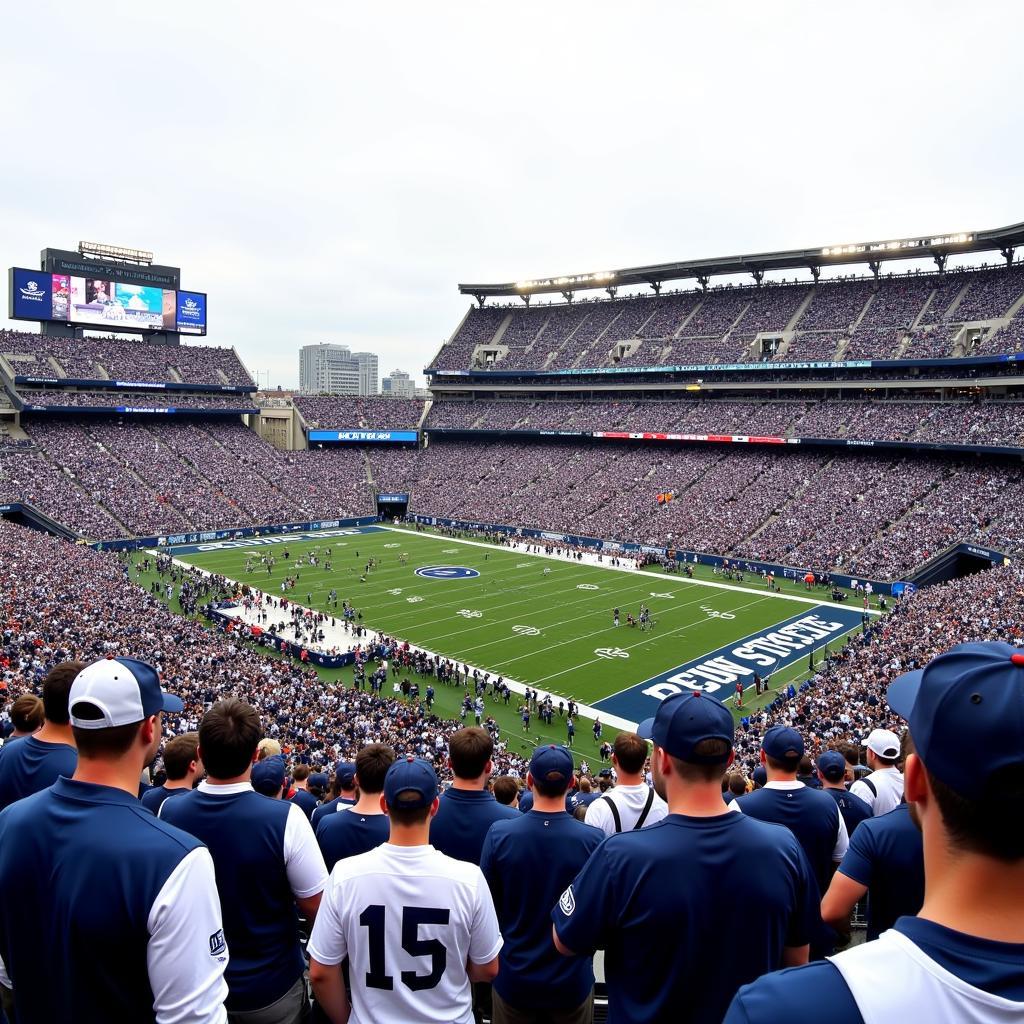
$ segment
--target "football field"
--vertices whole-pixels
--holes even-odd
[[[614,721],[635,722],[653,713],[664,697],[684,689],[700,689],[733,699],[738,682],[752,689],[756,672],[764,680],[780,669],[805,663],[822,648],[839,646],[842,637],[862,624],[861,608],[833,605],[817,595],[770,594],[763,584],[753,588],[551,557],[425,532],[372,526],[307,534],[215,542],[173,549],[174,558],[280,597],[285,576],[299,576],[287,597],[300,605],[332,612],[327,603],[331,589],[362,613],[362,624],[428,650],[562,699],[574,698]],[[627,615],[639,618],[642,605],[649,609],[650,628],[627,624]],[[269,574],[259,558],[272,553],[277,563]],[[318,552],[318,567],[305,561],[310,552]],[[614,625],[613,610],[619,608],[619,626]]]

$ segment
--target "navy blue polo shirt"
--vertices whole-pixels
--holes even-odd
[[[479,865],[484,840],[489,829],[496,821],[516,818],[520,813],[515,809],[498,803],[490,792],[483,790],[465,790],[450,788],[440,798],[438,812],[431,821],[429,834],[430,844],[436,849],[448,856]]]
[[[321,820],[316,830],[316,837],[329,872],[339,860],[367,852],[388,841],[390,834],[390,822],[387,814],[367,815],[343,809]]]
[[[925,884],[922,835],[911,818],[909,804],[902,804],[886,814],[870,818],[859,827],[838,870],[851,879],[868,887],[868,940],[873,939],[892,926],[900,917],[916,915],[923,904]]]
[[[140,798],[140,803],[154,814],[158,814],[163,803],[169,798],[187,795],[192,789],[177,787],[169,789],[162,785],[158,787],[152,787],[143,793]]]
[[[522,791],[519,798],[518,808],[519,812],[524,813],[532,810],[534,799],[532,790],[527,789]]]
[[[60,777],[70,778],[74,775],[77,765],[77,752],[72,745],[41,741],[31,734],[12,744],[5,744],[0,750],[0,810],[17,801],[49,787]]]
[[[297,790],[289,802],[293,802],[301,808],[308,820],[311,820],[313,813],[319,805],[319,802],[313,794],[305,790]]]
[[[0,892],[4,893],[0,921],[0,954],[14,983],[18,1024],[53,1024],[58,1021],[73,1021],[77,1024],[108,1024],[112,1021],[154,1022],[155,1018],[147,961],[149,914],[166,882],[185,857],[202,845],[194,837],[153,817],[133,796],[119,789],[60,778],[50,787],[0,812]],[[205,946],[209,937],[200,934],[198,941]]]
[[[827,961],[818,961],[805,966],[771,973],[740,989],[722,1024],[767,1024],[825,1019],[831,1024],[864,1024],[863,1016],[837,967]],[[1024,944],[1005,943],[982,939],[960,933],[923,919],[903,917],[893,926],[913,942],[932,960],[973,987],[1009,1000],[1024,1002]],[[928,1020],[928,1007],[915,1007]]]
[[[605,837],[602,831],[579,821],[566,812],[550,813],[534,811],[511,820],[495,822],[486,836],[482,853],[481,868],[490,888],[504,942],[500,954],[500,970],[493,984],[500,997],[514,1007],[526,1009],[572,1009],[584,1001],[595,983],[590,957],[562,957],[553,946],[549,917],[537,911],[554,905]]]
[[[320,804],[312,811],[311,823],[315,832],[320,822],[325,815],[337,812],[342,806],[349,805],[354,805],[357,801],[350,798],[343,798],[339,796],[329,801]]]
[[[844,789],[823,787],[823,791],[834,799],[846,824],[848,835],[852,838],[854,831],[860,823],[872,817],[872,808],[863,800]]]
[[[287,822],[291,803],[266,797],[250,789],[228,795],[208,793],[199,788],[162,806],[160,819],[180,827],[208,846],[214,863],[230,959],[224,975],[230,992],[225,1004],[229,1011],[247,1011],[267,1007],[285,994],[304,972],[293,892],[287,874],[284,849]]]
[[[798,841],[787,829],[733,811],[706,818],[670,814],[657,824],[606,838],[550,913],[562,944],[581,955],[604,948],[610,1021],[644,1024],[684,1019],[690,1024],[718,1024],[738,987],[781,965],[784,948],[808,945],[817,920],[817,889]],[[742,948],[735,956],[723,951],[728,936],[742,936]]]

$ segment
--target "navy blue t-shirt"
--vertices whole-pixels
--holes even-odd
[[[451,788],[441,796],[437,813],[431,821],[429,834],[430,844],[436,849],[448,856],[479,865],[484,840],[489,829],[496,821],[515,818],[520,814],[516,809],[498,803],[490,792],[483,790],[464,790]]]
[[[741,989],[726,1014],[723,1024],[791,1024],[796,1021],[827,1019],[828,1024],[864,1024],[862,1015],[838,968],[828,961],[820,961],[805,966],[772,973]],[[930,958],[971,986],[1003,998],[1024,1003],[1024,945],[985,940],[954,931],[927,920],[903,917],[893,926],[913,942]]]
[[[855,829],[862,822],[871,818],[873,813],[871,807],[863,800],[844,789],[825,787],[822,791],[834,798],[846,824],[848,834],[851,838]]]
[[[518,809],[522,814],[532,810],[534,798],[532,790],[527,789],[522,791],[519,798]]]
[[[77,752],[72,745],[41,741],[32,734],[13,744],[9,743],[0,748],[0,810],[12,803],[49,787],[60,777],[70,778],[74,775],[77,765]]]
[[[500,970],[493,984],[502,999],[516,1008],[531,1009],[544,1008],[571,1009],[583,1002],[595,983],[590,957],[562,957],[553,946],[549,917],[537,909],[553,906],[605,837],[602,831],[578,821],[568,813],[533,812],[494,824],[486,835],[480,865],[490,888],[504,942],[500,954]]]
[[[316,830],[316,837],[329,872],[339,860],[367,852],[388,841],[390,833],[390,821],[386,814],[368,815],[346,810],[329,815],[321,820]]]
[[[604,947],[610,1020],[644,1024],[667,1021],[718,1024],[738,987],[781,965],[784,948],[808,945],[817,921],[817,889],[798,841],[787,829],[733,811],[707,818],[671,814],[654,825],[606,838],[550,914],[562,944],[582,955]],[[742,936],[742,951],[731,956],[722,946],[724,935]]]
[[[169,789],[164,786],[152,787],[142,794],[140,798],[141,804],[153,813],[158,814],[161,806],[168,798],[186,795],[192,789],[177,787]]]
[[[888,813],[869,819],[858,829],[838,870],[851,879],[868,887],[868,940],[873,939],[892,926],[900,917],[917,915],[923,903],[925,881],[921,832],[911,819],[909,804],[901,804]]]
[[[348,805],[354,805],[356,800],[349,798],[343,798],[339,796],[329,801],[320,804],[312,811],[311,823],[315,832],[321,820],[325,815],[337,812],[341,806]]]
[[[827,890],[833,871],[833,853],[837,841],[840,813],[836,802],[824,793],[801,785],[793,788],[779,789],[765,787],[739,798],[737,802],[743,813],[767,822],[773,822],[787,827],[798,840],[808,859],[821,893]]]
[[[313,813],[320,803],[313,794],[305,790],[297,790],[291,800],[301,808],[306,815],[307,819],[311,819]]]

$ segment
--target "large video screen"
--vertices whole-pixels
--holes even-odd
[[[149,286],[116,282],[97,277],[80,277],[12,267],[10,271],[10,314],[11,319],[50,320],[77,325],[119,330],[167,331],[186,334],[206,335],[206,295],[202,293],[168,290]]]

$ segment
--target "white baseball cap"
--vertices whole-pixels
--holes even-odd
[[[900,739],[893,731],[882,729],[874,729],[867,738],[862,741],[862,746],[865,746],[879,756],[888,759],[898,758],[900,753]]]
[[[159,674],[153,666],[137,659],[111,656],[92,663],[84,668],[73,681],[68,700],[70,721],[73,726],[85,729],[104,729],[137,723],[162,711],[181,712],[185,706],[179,698],[161,690]]]

